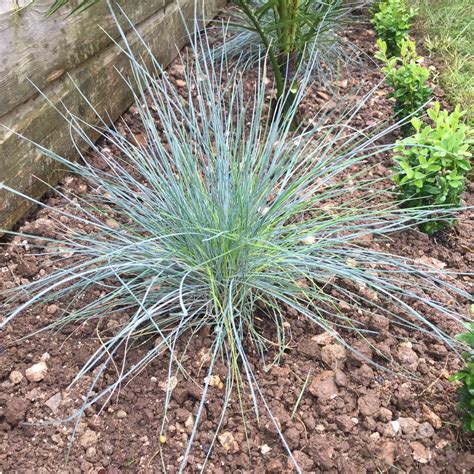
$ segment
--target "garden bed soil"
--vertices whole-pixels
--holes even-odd
[[[462,432],[456,406],[456,388],[447,378],[461,366],[457,357],[437,341],[394,325],[382,318],[367,322],[378,333],[369,339],[370,346],[352,336],[347,337],[368,357],[377,362],[376,350],[380,350],[412,371],[415,378],[405,377],[370,366],[347,351],[343,354],[331,339],[294,314],[289,314],[291,345],[279,365],[265,371],[258,354],[251,354],[250,363],[259,377],[262,391],[280,424],[291,451],[304,472],[470,472],[474,468],[473,439]],[[206,356],[210,343],[209,334],[203,333],[192,340],[186,365],[190,376],[187,380],[179,378],[171,402],[162,459],[159,453],[164,394],[163,386],[168,376],[168,355],[164,354],[152,362],[130,383],[122,387],[107,403],[89,408],[81,422],[66,465],[72,423],[41,425],[45,421],[68,418],[77,408],[94,374],[88,374],[68,391],[68,385],[99,343],[98,336],[105,328],[93,322],[62,328],[53,333],[40,333],[21,341],[17,339],[54,320],[66,302],[59,301],[52,304],[38,304],[3,331],[0,341],[0,472],[24,473],[79,472],[113,473],[128,472],[163,472],[163,463],[169,472],[177,472],[190,432],[206,374]],[[219,439],[211,451],[205,471],[215,473],[291,472],[293,468],[269,418],[265,415],[257,422],[249,403],[245,402],[247,436],[237,398],[233,397],[223,421]],[[369,247],[388,251],[457,272],[472,271],[474,258],[472,238],[474,227],[473,217],[466,212],[452,232],[430,238],[416,231],[400,232],[387,241],[366,240]],[[39,278],[49,271],[52,263],[47,255],[31,255],[30,243],[18,238],[5,239],[0,258],[0,290]],[[186,472],[199,472],[208,452],[221,413],[224,391],[218,387],[211,387]],[[344,103],[358,101],[383,78],[372,61],[363,61],[335,83]],[[386,87],[380,86],[354,120],[353,124],[363,128],[391,118],[391,107]],[[18,229],[54,238],[53,211],[36,208]],[[314,86],[302,107],[306,117],[324,107],[337,115],[340,101],[332,101],[329,90]],[[363,50],[372,55],[375,42],[374,33],[365,25],[355,25],[344,33]],[[62,193],[81,195],[91,191],[91,184],[69,174],[58,186]],[[24,372],[39,361],[42,356],[48,369],[42,381],[30,382]],[[371,157],[372,173],[382,176],[389,175],[390,156]],[[139,342],[127,355],[129,363],[137,360],[154,344],[153,337]],[[137,137],[142,133],[136,111],[133,107],[123,117]],[[52,191],[44,200],[51,206],[67,207],[67,202]],[[471,292],[473,280],[467,276],[457,276],[456,283]],[[168,75],[180,86],[182,68],[172,65]],[[459,327],[448,321],[436,321],[451,334],[459,333]],[[124,314],[111,317],[107,323],[110,327],[128,316]],[[106,371],[105,382],[114,380],[116,370],[112,366]],[[227,372],[225,366],[217,366],[216,372],[224,382]],[[465,201],[473,205],[473,187],[471,183]],[[83,299],[96,298],[98,294],[91,290]],[[302,392],[300,404],[294,408]]]

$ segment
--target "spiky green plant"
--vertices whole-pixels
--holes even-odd
[[[192,338],[200,328],[211,327],[212,344],[208,375],[212,375],[218,358],[228,365],[222,416],[235,388],[241,401],[247,393],[259,418],[261,407],[268,412],[292,460],[296,463],[262,392],[257,374],[248,359],[255,347],[270,366],[286,348],[289,307],[307,320],[308,328],[322,328],[350,349],[345,337],[351,332],[365,336],[369,331],[364,322],[366,315],[376,313],[401,326],[428,333],[453,346],[453,340],[433,323],[433,311],[455,320],[463,320],[455,308],[442,305],[446,292],[463,297],[468,296],[429,268],[421,268],[408,259],[365,248],[359,243],[370,234],[374,239],[431,219],[432,210],[400,209],[377,180],[368,180],[364,161],[391,146],[377,144],[384,131],[368,137],[368,131],[356,132],[348,124],[356,109],[339,124],[290,132],[294,115],[304,95],[302,86],[290,108],[284,112],[283,100],[271,114],[266,102],[268,87],[260,78],[266,74],[264,63],[250,95],[237,65],[216,61],[205,35],[201,40],[191,37],[191,56],[194,61],[185,68],[186,89],[177,90],[150,52],[151,69],[125,47],[133,69],[129,85],[148,140],[140,145],[106,122],[100,130],[120,153],[112,155],[89,139],[90,126],[68,110],[60,111],[71,126],[71,136],[88,144],[107,166],[97,166],[87,161],[72,163],[37,143],[40,152],[96,185],[97,192],[67,199],[68,207],[53,209],[3,184],[4,188],[81,225],[69,230],[58,220],[58,239],[22,234],[40,249],[46,240],[48,257],[58,262],[45,277],[12,290],[6,304],[14,304],[19,293],[28,298],[10,310],[0,327],[10,324],[33,306],[50,301],[65,301],[64,309],[48,329],[87,320],[103,320],[118,312],[129,317],[91,356],[72,383],[95,369],[92,385],[81,408],[72,418],[78,423],[83,411],[100,399],[107,397],[164,351],[169,348],[169,376],[184,374],[177,343],[179,338]],[[123,366],[114,383],[99,388],[98,381],[122,349],[126,350],[130,341],[152,331],[161,338],[139,361]],[[206,380],[193,429],[180,467],[185,468],[209,388]],[[256,310],[275,326],[276,340],[271,342],[256,324]],[[165,440],[171,385],[167,389],[161,434]],[[102,294],[85,305],[81,296],[97,287]],[[340,298],[354,309],[345,314],[340,311]],[[112,209],[116,219],[110,223],[104,209]],[[303,86],[311,79],[309,68],[302,79]]]
[[[303,70],[304,63],[312,64],[313,53],[317,50],[318,60],[312,70],[321,78],[325,77],[343,58],[346,62],[354,51],[350,44],[344,43],[345,48],[341,46],[341,39],[336,33],[348,20],[350,7],[341,0],[232,0],[239,8],[239,14],[233,16],[230,24],[238,33],[225,43],[221,50],[226,56],[233,55],[243,56],[257,61],[267,54],[275,79],[278,98],[287,94],[290,89],[296,90],[296,73]]]

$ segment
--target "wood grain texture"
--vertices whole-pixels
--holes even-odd
[[[16,13],[13,0],[2,0],[9,6],[8,10],[0,13],[0,89],[1,93],[0,116],[4,115],[18,105],[26,101],[36,94],[29,81],[41,89],[57,80],[65,73],[93,56],[113,42],[105,33],[102,28],[115,39],[119,36],[112,17],[105,1],[100,2],[81,14],[68,17],[66,13],[58,13],[50,17],[44,16],[54,0],[38,0]],[[118,4],[123,8],[126,15],[134,24],[139,24],[156,12],[160,11],[174,0],[142,0],[138,1],[120,0]],[[119,15],[121,26],[127,26],[125,16]]]
[[[55,185],[63,172],[56,163],[46,158],[29,142],[16,136],[16,132],[69,159],[75,159],[77,154],[72,145],[67,123],[42,96],[35,92],[31,97],[0,117],[0,123],[13,131],[7,131],[0,127],[0,181],[27,195],[38,198],[48,189],[48,185]],[[127,58],[112,44],[108,44],[102,49],[68,70],[68,74],[62,74],[42,89],[44,93],[52,103],[59,104],[61,100],[72,112],[77,114],[90,123],[97,123],[97,119],[80,94],[73,82],[91,102],[102,117],[118,118],[132,103],[131,93],[116,69],[128,74],[129,66]],[[136,26],[141,36],[149,46],[159,61],[166,66],[174,58],[187,39],[185,30],[176,1],[150,15]],[[0,228],[9,229],[32,207],[30,202],[8,193],[4,190],[0,190]],[[225,2],[221,0],[207,0],[206,18],[211,18]],[[180,0],[181,8],[185,18],[193,18],[194,0]],[[128,36],[130,43],[140,51],[142,47],[132,31]],[[0,89],[0,103],[3,98],[3,89]]]

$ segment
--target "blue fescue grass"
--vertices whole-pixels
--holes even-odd
[[[427,333],[454,347],[456,342],[432,322],[431,311],[460,322],[464,319],[454,307],[441,303],[446,297],[469,297],[436,270],[416,266],[412,260],[361,247],[360,240],[369,235],[377,239],[439,216],[440,209],[400,209],[377,180],[364,177],[364,160],[393,148],[378,143],[392,128],[372,133],[354,131],[349,122],[361,106],[345,114],[341,122],[327,127],[322,118],[316,126],[293,131],[293,120],[312,76],[311,68],[306,67],[298,94],[290,109],[283,112],[283,100],[274,111],[267,106],[266,65],[260,61],[258,79],[246,95],[240,64],[216,61],[205,30],[202,36],[190,34],[190,62],[184,60],[186,89],[179,92],[150,52],[151,67],[132,54],[126,41],[121,48],[130,57],[131,75],[124,78],[133,93],[147,140],[144,145],[127,138],[117,127],[103,122],[101,127],[92,127],[63,107],[59,111],[68,122],[79,153],[84,141],[107,166],[98,168],[85,158],[73,164],[37,143],[39,151],[100,188],[101,192],[77,197],[63,195],[69,209],[49,209],[88,227],[87,232],[72,228],[56,239],[24,234],[30,240],[43,239],[61,264],[41,279],[12,290],[9,304],[21,293],[29,297],[6,316],[2,328],[34,305],[65,298],[70,304],[48,328],[86,320],[107,318],[119,311],[128,313],[128,319],[93,353],[71,384],[93,369],[97,369],[82,407],[72,418],[78,423],[85,410],[100,399],[105,399],[166,349],[170,352],[168,374],[170,379],[182,370],[178,348],[180,337],[192,338],[200,328],[210,327],[213,340],[208,376],[222,357],[228,366],[221,420],[235,388],[242,403],[247,392],[259,417],[259,405],[273,421],[291,458],[295,461],[270,410],[247,357],[254,347],[264,358],[271,348],[272,360],[261,362],[267,365],[277,362],[287,343],[287,308],[292,308],[312,326],[328,332],[347,348],[352,349],[345,337],[350,330],[363,336],[371,333],[356,317],[357,313],[382,315],[399,325]],[[160,342],[135,363],[123,365],[114,383],[99,391],[97,383],[117,355],[128,350],[129,340],[151,332],[160,336]],[[276,337],[272,342],[254,325],[257,307],[274,324]],[[121,154],[113,156],[88,138],[91,128],[103,134]],[[185,469],[208,388],[206,382],[198,414],[181,466]],[[340,300],[324,289],[335,287],[354,311],[348,314],[340,312]],[[86,304],[80,303],[83,294],[99,287],[102,296]],[[161,435],[166,436],[166,417],[172,388],[167,393]],[[104,219],[104,210],[113,208],[115,222]],[[4,184],[3,188],[27,198]],[[49,205],[29,199],[46,209]],[[421,302],[427,312],[416,309]]]

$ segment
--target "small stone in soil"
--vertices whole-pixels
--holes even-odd
[[[392,420],[393,415],[391,411],[388,409],[384,407],[381,407],[379,410],[378,416],[380,420],[384,421],[388,421]]]
[[[185,73],[185,69],[184,65],[180,64],[175,64],[171,66],[169,72],[170,74],[176,77],[183,77]]]
[[[319,89],[315,91],[317,96],[325,101],[328,101],[332,98],[323,90]]]
[[[47,400],[45,404],[52,412],[54,414],[56,413],[62,400],[61,393],[58,392]]]
[[[332,371],[323,371],[323,372],[313,377],[309,386],[308,390],[312,395],[317,397],[321,401],[326,401],[332,399],[337,396],[338,392],[337,387],[335,383],[335,373]]]
[[[15,370],[10,373],[9,378],[10,382],[15,385],[19,384],[23,379],[23,376],[21,372]]]
[[[123,410],[118,410],[116,414],[116,417],[119,419],[123,419],[127,417],[128,416],[127,413]]]
[[[46,312],[51,315],[55,314],[58,311],[59,307],[57,305],[53,304],[48,306]]]
[[[414,460],[420,463],[425,464],[431,459],[431,455],[430,450],[425,447],[422,443],[414,441],[416,442],[410,442],[410,447],[412,448],[413,452],[413,456]]]
[[[343,368],[346,358],[346,352],[343,346],[336,344],[329,344],[331,345],[324,346],[321,350],[321,357],[324,363],[332,369]]]
[[[271,446],[270,448],[267,444],[265,444],[260,447],[261,454],[262,453],[264,455],[268,454],[271,450]]]
[[[311,336],[311,341],[314,341],[316,344],[325,346],[326,345],[330,344],[334,341],[334,337],[329,334],[330,333],[325,332],[312,337]]]
[[[321,353],[321,349],[318,343],[311,339],[306,339],[300,341],[297,346],[297,351],[302,354],[309,357],[315,358],[319,358]]]
[[[412,418],[408,417],[400,417],[399,420],[401,430],[404,435],[414,435],[417,431],[419,424],[417,421]]]
[[[335,382],[337,386],[343,387],[347,386],[348,382],[348,380],[346,374],[341,370],[335,370]]]
[[[276,427],[274,422],[273,420],[269,420],[268,422],[264,424],[263,429],[263,430],[266,435],[273,436],[278,436],[278,431],[281,430],[281,425],[278,419],[275,420],[278,426],[278,428]]]
[[[372,350],[368,344],[362,341],[358,340],[352,343],[353,351],[349,351],[348,355],[348,359],[353,365],[359,366],[372,360],[373,355]]]
[[[220,443],[226,452],[231,453],[235,453],[239,451],[239,446],[232,433],[228,432],[225,432],[217,436]]]
[[[222,389],[224,388],[223,383],[220,378],[219,375],[209,375],[211,376],[207,376],[204,380],[204,383],[209,385],[211,387]]]
[[[302,451],[294,451],[292,454],[298,465],[303,471],[304,472],[310,472],[314,464],[314,462],[311,458],[311,457],[306,454]],[[289,461],[289,467],[292,471],[294,467],[292,464],[290,459]]]
[[[400,430],[400,422],[398,419],[390,422],[390,424],[394,433],[397,434]]]
[[[413,395],[414,393],[413,388],[410,382],[408,382],[400,385],[397,392],[395,396],[395,403],[398,408],[402,410],[408,409],[412,406],[413,400]]]
[[[371,416],[376,415],[379,410],[380,406],[380,400],[376,394],[370,393],[358,398],[357,404],[362,415],[367,416]]]
[[[370,329],[373,329],[383,333],[389,330],[390,323],[388,319],[386,317],[379,315],[373,314],[375,315],[371,315],[369,326]]]
[[[278,473],[284,472],[284,468],[280,460],[276,459],[274,459],[270,461],[270,462],[266,467],[266,469],[269,474]],[[223,471],[222,471],[220,472],[225,472]]]
[[[285,431],[284,435],[286,442],[287,440],[288,446],[292,449],[296,449],[299,447],[300,441],[300,435],[299,431],[295,428],[291,427]]]
[[[356,369],[353,371],[353,375],[354,379],[363,385],[367,386],[371,384],[371,383],[374,378],[374,372],[372,368],[366,364],[362,364],[360,368]]]
[[[187,395],[190,396],[196,400],[200,400],[202,396],[203,392],[202,388],[198,386],[193,382],[192,381],[188,381],[185,387]]]
[[[395,460],[396,448],[396,444],[393,442],[388,441],[384,444],[381,451],[380,456],[383,461],[389,466],[393,466]]]
[[[27,277],[31,277],[37,274],[38,270],[38,267],[34,262],[30,261],[24,261],[20,262],[17,268],[17,272],[21,275]]]
[[[12,398],[7,401],[4,411],[4,417],[6,422],[12,427],[16,426],[25,419],[26,415],[29,405],[26,401],[19,398]]]
[[[189,393],[187,389],[183,387],[176,387],[172,392],[172,398],[180,405],[181,405],[185,402],[187,398]]]
[[[96,448],[92,446],[86,449],[86,459],[87,459],[92,462],[96,460],[97,452]]]
[[[177,385],[178,381],[176,376],[173,376],[166,380],[163,381],[158,384],[161,389],[166,392],[175,389]]]
[[[110,455],[113,454],[114,450],[114,448],[112,444],[109,441],[105,440],[101,447],[104,454]]]
[[[78,443],[79,441],[79,445],[85,449],[96,445],[98,440],[98,436],[96,432],[92,430],[88,429],[79,437]]]
[[[377,426],[376,422],[374,418],[370,416],[366,416],[363,422],[363,426],[369,431],[375,431]]]
[[[64,444],[64,443],[60,435],[58,434],[53,434],[51,437],[52,441],[57,444],[59,445],[57,446],[63,446]]]
[[[422,422],[418,427],[418,435],[422,438],[430,438],[432,437],[434,433],[434,429],[432,425],[431,424],[427,422]]]
[[[180,423],[184,423],[189,417],[191,414],[189,411],[183,408],[178,408],[176,411],[176,418]]]
[[[337,83],[337,84],[340,88],[344,88],[343,89],[348,87],[348,80],[346,79],[342,79],[344,80],[339,80]]]
[[[186,419],[184,423],[186,430],[187,433],[190,434],[192,433],[194,426],[194,422],[195,424],[194,417],[193,418],[192,414],[189,414],[188,418]]]
[[[445,268],[446,267],[446,263],[442,262],[436,258],[423,256],[414,260],[414,263],[424,266],[426,266],[437,269],[441,270]]]
[[[424,419],[430,423],[435,429],[440,429],[442,426],[442,422],[440,417],[435,413],[426,405],[424,403],[423,407],[423,411]]]
[[[48,369],[46,364],[43,360],[38,363],[25,370],[25,375],[29,382],[38,382],[42,380],[43,380],[46,375]]]
[[[418,355],[416,353],[412,348],[411,342],[405,342],[400,344],[396,355],[398,360],[403,367],[409,370],[414,372],[417,370],[419,361]]]
[[[347,415],[341,415],[337,417],[336,418],[336,424],[340,430],[346,433],[350,432],[354,426],[354,423],[351,418]]]

